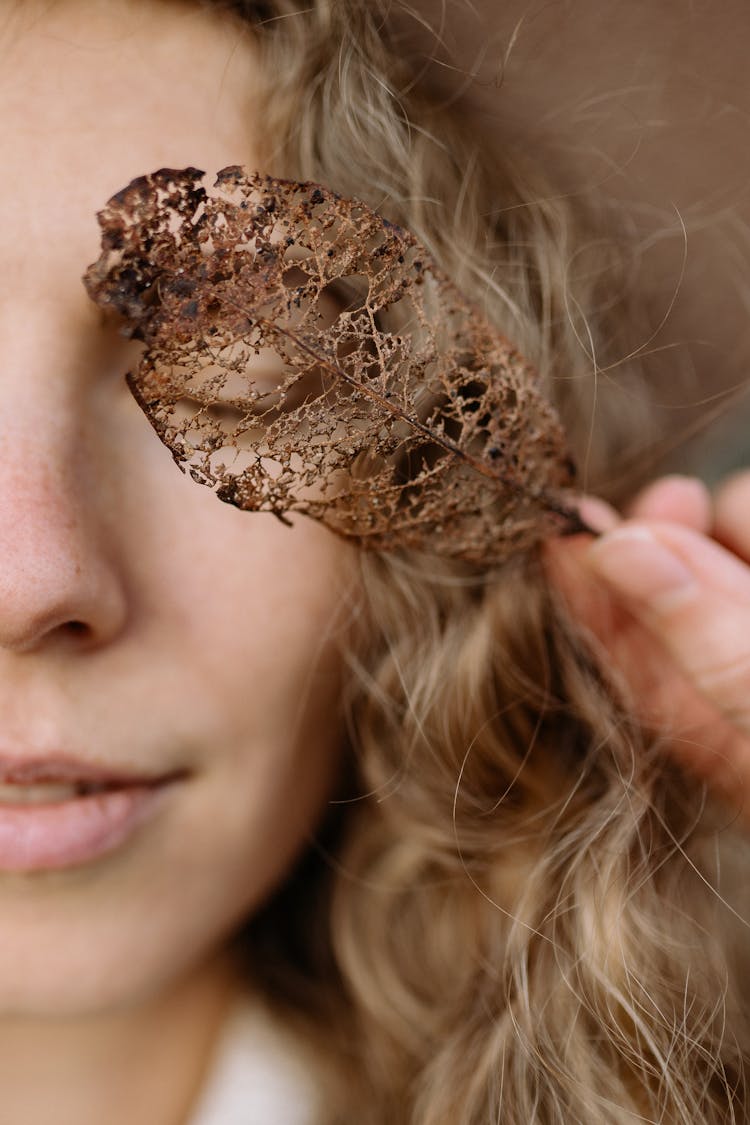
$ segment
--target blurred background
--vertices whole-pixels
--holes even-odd
[[[426,66],[449,98],[467,98],[491,130],[500,130],[543,162],[561,193],[597,193],[619,203],[631,230],[637,268],[637,283],[659,328],[652,340],[634,339],[631,346],[652,350],[669,373],[658,409],[669,413],[667,429],[693,436],[657,468],[696,471],[712,480],[750,461],[750,120],[750,3],[746,0],[473,0],[420,0],[407,15],[399,15],[401,35],[413,41],[415,66]]]

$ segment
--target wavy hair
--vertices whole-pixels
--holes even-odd
[[[347,776],[319,840],[275,899],[249,923],[239,943],[255,980],[296,1019],[332,1075],[324,1125],[580,1125],[649,1123],[708,1125],[749,1120],[746,1082],[750,1029],[742,988],[747,930],[735,892],[746,847],[694,783],[687,783],[664,752],[664,735],[643,730],[629,712],[623,687],[549,588],[537,551],[488,572],[414,555],[364,553],[349,663]],[[433,89],[388,34],[384,10],[368,0],[273,0],[222,5],[252,22],[261,62],[264,159],[269,172],[318,182],[363,199],[417,234],[451,275],[538,367],[594,489],[647,433],[652,374],[623,341],[634,324],[649,335],[631,293],[632,263],[613,216],[597,200],[561,199],[532,159],[473,125],[466,106]],[[607,358],[610,392],[598,395],[597,372]]]

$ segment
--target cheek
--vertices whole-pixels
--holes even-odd
[[[172,584],[172,605],[175,611],[176,650],[185,654],[183,679],[176,685],[190,729],[182,725],[195,764],[196,784],[185,809],[185,836],[203,842],[227,888],[256,901],[273,887],[313,829],[335,781],[343,737],[340,704],[342,672],[341,649],[351,611],[355,550],[320,526],[300,516],[289,529],[270,515],[240,512],[223,504],[195,485],[205,517],[200,548],[195,548]]]
[[[239,841],[263,824],[263,838],[276,840],[274,849],[308,829],[330,785],[341,740],[341,649],[351,611],[355,550],[320,526],[300,516],[290,529],[268,514],[237,512],[191,482],[191,500],[201,507],[200,535],[190,551],[180,550],[162,606],[160,641],[169,647],[175,668],[169,708],[179,719],[206,805],[204,825]]]
[[[348,614],[347,580],[341,557],[341,544],[324,530],[302,519],[291,532],[272,518],[240,512],[243,522],[261,522],[246,553],[247,569],[241,564],[219,584],[215,601],[202,601],[198,619],[191,618],[191,633],[203,639],[192,661],[191,677],[197,701],[194,721],[201,734],[197,765],[204,788],[204,825],[219,824],[227,840],[259,839],[268,858],[289,852],[310,829],[333,783],[342,737],[341,695],[342,663],[340,650]]]
[[[227,517],[220,536],[205,531],[201,547],[195,546],[176,562],[161,596],[162,639],[170,640],[187,681],[180,690],[191,694],[190,704],[205,706],[205,719],[232,742],[246,734],[287,739],[300,729],[331,718],[330,709],[338,694],[341,644],[351,612],[353,581],[351,574],[352,550],[326,530],[301,517],[290,530],[272,516],[229,509],[208,495],[219,516]]]
[[[348,596],[343,592],[351,586],[349,549],[328,532],[304,519],[291,531],[272,518],[236,512],[239,538],[234,565],[222,567],[222,581],[186,614],[185,625],[195,640],[186,684],[196,775],[160,852],[165,872],[176,873],[171,896],[173,908],[162,925],[162,948],[193,942],[193,950],[231,930],[282,882],[297,855],[308,845],[336,783],[343,743],[340,704],[342,672],[340,646],[347,616]],[[172,918],[182,915],[183,935],[177,940]]]
[[[119,521],[111,533],[120,540],[119,557],[128,560],[134,602],[131,657],[137,648],[154,669],[160,695],[156,708],[178,715],[185,709],[217,749],[223,742],[241,742],[248,736],[289,738],[299,724],[319,723],[330,711],[327,701],[338,697],[338,645],[345,633],[354,596],[357,550],[307,517],[293,517],[291,529],[270,514],[238,511],[175,469],[170,457],[135,406],[141,455],[118,505]]]

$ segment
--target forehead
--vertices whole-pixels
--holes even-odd
[[[3,155],[0,196],[3,219],[0,248],[5,276],[12,265],[19,268],[36,249],[47,258],[74,252],[82,254],[81,267],[97,253],[98,239],[94,211],[134,176],[164,166],[198,165],[212,171],[232,162],[254,165],[252,96],[255,62],[249,36],[234,19],[190,3],[138,0],[104,3],[93,0],[64,0],[60,3],[19,3],[7,9],[0,39],[0,151]]]

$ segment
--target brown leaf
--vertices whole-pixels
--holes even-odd
[[[94,302],[124,318],[127,332],[146,346],[138,369],[127,377],[134,395],[181,468],[224,500],[243,509],[308,515],[368,547],[391,549],[405,547],[490,565],[554,532],[581,530],[583,526],[560,492],[572,482],[572,467],[555,413],[538,389],[536,374],[520,354],[462,295],[415,238],[357,200],[345,199],[318,185],[276,179],[230,167],[222,170],[209,194],[197,169],[164,170],[137,179],[111,199],[99,216],[104,251],[83,279]]]

